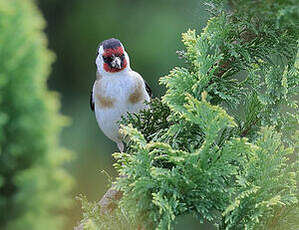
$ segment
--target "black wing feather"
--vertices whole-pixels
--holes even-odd
[[[150,97],[151,99],[153,95],[152,92],[152,91],[148,83],[144,80],[146,90]]]
[[[93,112],[94,110],[94,105],[93,96],[93,92],[91,89],[90,98],[90,107]]]

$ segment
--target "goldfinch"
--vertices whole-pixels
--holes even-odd
[[[90,100],[90,104],[92,111],[94,111],[98,125],[105,135],[116,143],[120,151],[123,152],[124,146],[119,130],[119,122],[122,116],[126,116],[128,112],[131,113],[138,113],[139,111],[148,107],[145,103],[150,101],[151,94],[151,90],[148,84],[144,80],[141,75],[131,69],[129,57],[122,44],[118,39],[112,38],[99,43],[97,52],[96,65],[97,69],[96,74],[96,79],[93,85]]]

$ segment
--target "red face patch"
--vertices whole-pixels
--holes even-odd
[[[105,48],[103,56],[112,56],[113,54],[117,56],[119,56],[123,54],[124,54],[123,48],[120,46],[118,47],[106,49]]]
[[[127,62],[124,55],[124,51],[122,47],[120,46],[118,47],[106,49],[104,51],[103,57],[108,58],[112,58],[113,56],[120,57],[121,59],[121,68],[114,68],[108,63],[106,62],[105,61],[103,66],[105,71],[108,72],[112,73],[121,71],[122,70],[127,67]]]

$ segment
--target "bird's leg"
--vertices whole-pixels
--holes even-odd
[[[124,151],[124,146],[123,142],[119,142],[118,144],[117,142],[117,145],[121,153]]]

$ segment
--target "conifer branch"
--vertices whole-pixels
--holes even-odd
[[[107,190],[107,191],[103,196],[98,203],[100,207],[100,212],[103,216],[104,213],[106,215],[112,213],[117,206],[116,202],[118,202],[122,197],[123,193],[120,191],[116,190],[114,186],[113,186]]]
[[[255,119],[246,129],[241,132],[240,136],[242,137],[246,137],[246,136],[250,130],[254,125],[256,125],[259,120],[260,119]]]
[[[185,67],[176,67],[166,76],[159,80],[168,89],[161,100],[157,99],[151,101],[149,110],[134,115],[130,115],[122,121],[122,131],[128,146],[126,153],[114,153],[117,162],[114,166],[123,177],[117,179],[115,186],[123,195],[115,210],[108,220],[103,217],[89,212],[91,204],[84,201],[86,217],[83,221],[87,227],[90,222],[96,226],[85,229],[114,229],[124,225],[128,229],[137,229],[143,226],[147,229],[172,230],[177,217],[188,214],[195,214],[200,222],[209,221],[224,230],[245,229],[298,229],[296,222],[298,218],[298,193],[296,182],[298,161],[291,163],[288,157],[293,153],[296,140],[289,138],[295,136],[297,120],[295,113],[297,104],[294,100],[298,83],[298,67],[295,63],[297,50],[298,29],[295,25],[295,1],[264,1],[230,0],[233,9],[227,11],[226,1],[212,0],[208,4],[213,16],[199,36],[193,30],[189,30],[181,36],[186,49],[178,54],[187,61]],[[285,106],[288,112],[281,110],[281,105]]]

